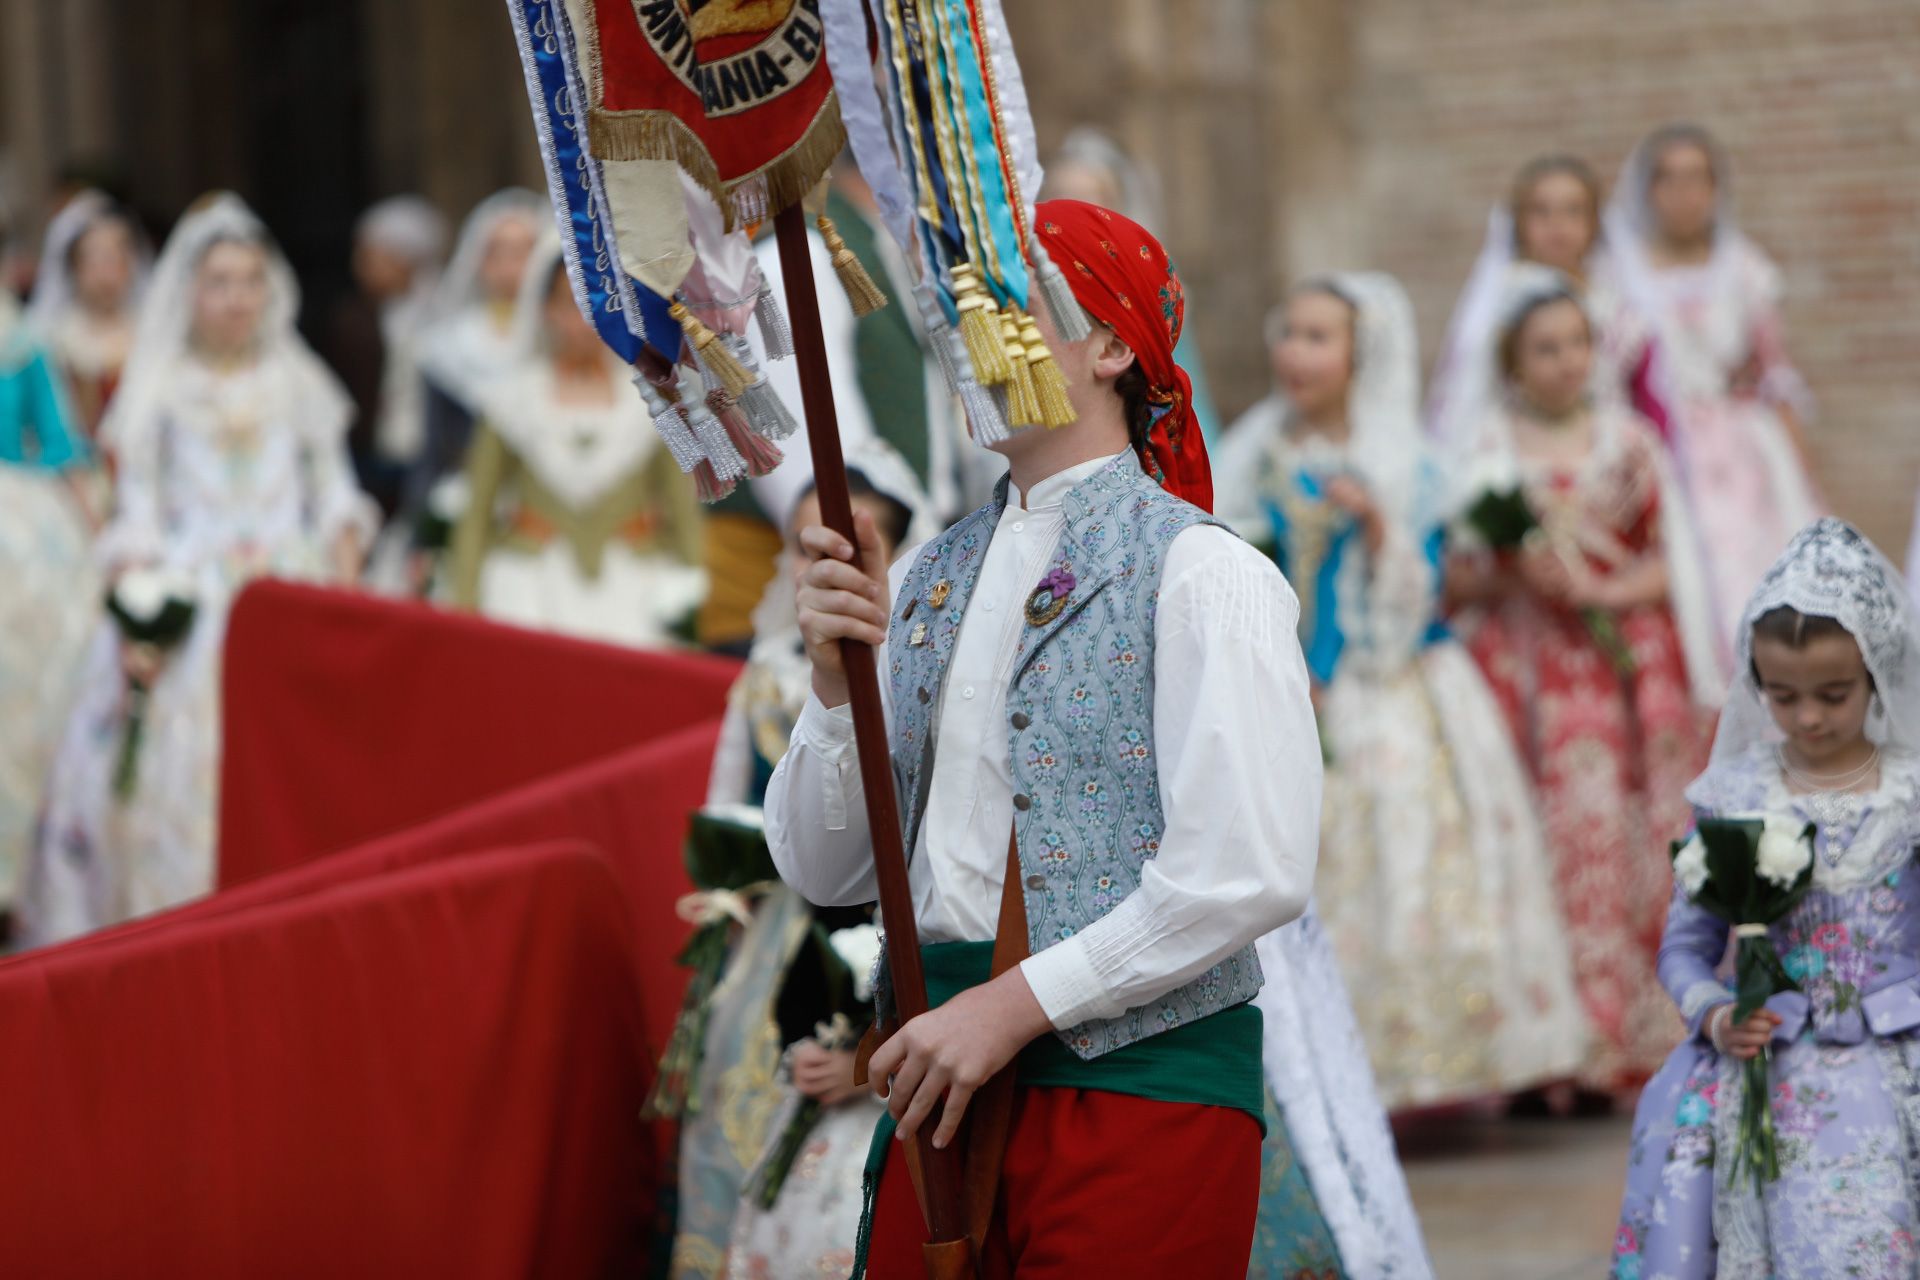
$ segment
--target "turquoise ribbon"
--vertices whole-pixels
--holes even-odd
[[[974,211],[977,236],[982,240],[991,239],[998,260],[999,278],[994,279],[986,261],[976,265],[1001,303],[1010,302],[1025,309],[1029,306],[1029,279],[1012,208],[1013,196],[1003,168],[990,100],[982,73],[980,55],[974,42],[966,0],[944,0],[950,39],[950,91],[956,119],[964,119],[972,144],[976,182],[981,198],[981,210]],[[985,216],[987,225],[979,226],[979,216]]]

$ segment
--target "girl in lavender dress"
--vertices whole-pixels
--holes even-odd
[[[1911,867],[1920,830],[1920,641],[1912,606],[1893,566],[1851,526],[1826,518],[1802,531],[1762,581],[1746,610],[1740,645],[1748,678],[1729,700],[1709,768],[1687,793],[1700,814],[1780,814],[1815,825],[1817,850],[1811,892],[1770,931],[1786,972],[1800,985],[1732,1025],[1733,994],[1715,972],[1728,944],[1729,926],[1675,890],[1659,970],[1691,1033],[1645,1091],[1637,1114],[1613,1271],[1616,1280],[1687,1280],[1694,1277],[1912,1277],[1920,1261],[1920,876]],[[1727,1168],[1741,1114],[1744,1064],[1768,1047],[1781,1176],[1763,1187]]]

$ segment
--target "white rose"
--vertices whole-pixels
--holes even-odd
[[[1756,870],[1761,877],[1784,889],[1791,887],[1810,864],[1812,857],[1812,845],[1805,833],[1804,824],[1792,818],[1768,816],[1756,852]]]
[[[1512,493],[1520,487],[1521,478],[1517,463],[1511,451],[1504,448],[1484,451],[1474,464],[1472,472],[1472,490],[1478,496],[1492,495],[1503,496]]]
[[[1690,898],[1696,896],[1706,883],[1709,877],[1706,849],[1697,832],[1686,843],[1673,858],[1673,868],[1675,875]]]
[[[874,924],[864,924],[836,931],[829,935],[829,943],[853,975],[856,999],[865,1002],[872,998],[872,978],[882,947],[881,935]]]
[[[452,523],[464,513],[470,503],[470,488],[464,473],[455,473],[444,477],[433,485],[428,494],[427,505],[431,514],[440,519]]]
[[[152,623],[171,600],[192,601],[192,584],[179,575],[157,567],[142,567],[128,570],[119,577],[113,588],[115,600],[122,611],[140,623]]]

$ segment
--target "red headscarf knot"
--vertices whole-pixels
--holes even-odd
[[[1176,271],[1160,241],[1128,218],[1095,205],[1073,200],[1050,200],[1035,207],[1041,241],[1088,316],[1112,329],[1132,350],[1146,381],[1154,419],[1140,460],[1145,471],[1175,495],[1211,511],[1213,489],[1205,446],[1193,414],[1191,382],[1173,357],[1184,322],[1184,292]]]

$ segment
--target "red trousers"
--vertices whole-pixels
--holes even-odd
[[[1016,1090],[1013,1119],[982,1275],[990,1280],[1079,1280],[1096,1275],[1106,1280],[1245,1280],[1259,1198],[1262,1134],[1251,1115],[1228,1108],[1157,1101],[1109,1092],[1068,1088],[1024,1087]],[[887,1160],[877,1196],[867,1274],[875,1280],[924,1280],[921,1246],[929,1236],[898,1146]]]

